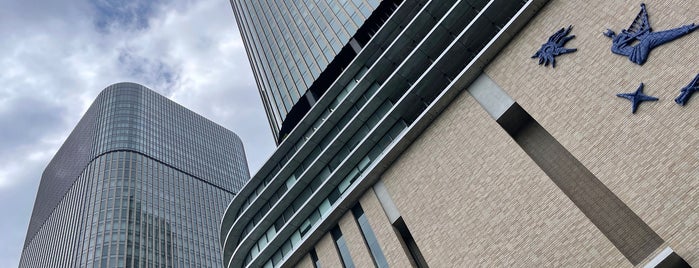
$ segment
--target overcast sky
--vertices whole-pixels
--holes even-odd
[[[0,121],[0,245],[0,267],[17,267],[40,177],[47,164],[86,110],[102,89],[113,83],[127,81],[140,83],[160,93],[193,111],[237,133],[243,140],[251,172],[255,172],[274,150],[274,144],[230,5],[226,0],[0,0]]]

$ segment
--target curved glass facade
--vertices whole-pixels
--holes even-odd
[[[240,0],[231,0],[232,5],[246,48],[271,127],[278,142],[284,138],[279,136],[284,122],[294,106],[299,105],[299,101],[312,104],[319,97],[318,93],[308,92],[312,85],[328,67],[344,47],[348,46],[353,36],[382,1],[376,0],[279,1]]]
[[[353,206],[347,199],[355,198],[379,170],[386,167],[387,158],[396,157],[397,144],[423,119],[436,116],[426,112],[449,88],[461,87],[454,81],[467,79],[464,74],[477,73],[491,55],[491,43],[508,29],[508,22],[530,3],[526,1],[486,0],[460,1],[425,1],[400,1],[395,8],[387,9],[391,14],[362,46],[353,59],[292,131],[268,161],[230,204],[222,222],[221,240],[224,262],[227,267],[280,267],[294,264],[305,249],[336,223],[337,217]],[[376,13],[382,13],[385,1],[376,9]],[[284,39],[276,41],[293,42]]]
[[[50,266],[55,267],[92,266],[99,267],[139,267],[155,265],[177,267],[217,267],[221,265],[220,246],[216,241],[219,231],[220,218],[228,202],[250,178],[241,141],[235,134],[140,85],[131,83],[119,83],[106,88],[96,99],[44,172],[24,246],[20,267]]]

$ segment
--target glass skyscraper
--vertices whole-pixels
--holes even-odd
[[[324,93],[328,85],[322,82],[333,80],[342,72],[342,68],[350,61],[378,28],[376,23],[366,23],[372,14],[382,2],[378,0],[317,1],[279,1],[231,0],[251,64],[272,130],[277,141],[281,142],[311,107]],[[382,1],[388,4],[395,1]]]
[[[21,257],[20,267],[221,267],[220,246],[217,242],[220,219],[228,203],[250,177],[242,143],[237,135],[143,86],[132,83],[119,83],[108,87],[100,93],[43,173]]]

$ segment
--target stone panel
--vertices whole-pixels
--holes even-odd
[[[353,216],[351,210],[340,219],[338,224],[349,249],[352,260],[356,267],[370,267],[374,266],[372,258],[359,228]]]
[[[410,261],[399,239],[397,234],[383,210],[372,188],[370,188],[359,200],[367,218],[376,236],[382,250],[390,267],[411,267]]]
[[[314,268],[314,266],[311,258],[309,254],[307,254],[294,266],[297,268]]]
[[[630,62],[628,58],[610,53],[611,40],[601,34],[605,29],[610,28],[616,31],[629,26],[640,10],[640,1],[608,1],[594,0],[585,2],[573,1],[551,1],[513,41],[487,69],[486,73],[529,113],[586,167],[663,238],[677,253],[694,266],[699,266],[699,172],[699,96],[694,96],[684,108],[673,101],[681,88],[691,81],[699,70],[697,59],[699,55],[699,30],[653,50],[643,67]],[[654,30],[661,31],[698,21],[699,2],[672,0],[646,2],[650,23]],[[572,31],[577,37],[566,46],[578,48],[578,52],[558,57],[556,69],[539,66],[535,60],[529,58],[554,31],[570,24],[575,25]],[[657,102],[643,102],[635,115],[631,113],[630,102],[614,95],[634,91],[641,82],[645,83],[645,93],[660,98]]]
[[[436,267],[552,267],[588,265],[592,267],[627,267],[631,265],[505,132],[468,93],[460,95],[404,153],[383,176],[384,182],[429,265]]]
[[[322,267],[342,267],[342,263],[340,257],[330,233],[328,233],[315,245],[316,252],[318,256],[318,259]]]

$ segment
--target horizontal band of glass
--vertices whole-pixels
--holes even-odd
[[[290,177],[285,181],[255,215],[243,231],[241,237],[247,235],[269,210],[277,203],[305,172],[307,168],[311,165],[330,144],[330,143],[340,132],[347,124],[367,102],[370,97],[374,94],[379,87],[379,85],[375,83],[350,109],[343,117],[313,150]],[[344,159],[336,155],[330,165],[330,172],[334,169],[335,163]],[[344,152],[348,153],[350,151],[340,150],[340,155]],[[372,118],[377,120],[376,116],[380,116],[375,114]],[[353,137],[361,137],[361,135],[356,135]],[[387,112],[388,110],[382,111]],[[357,140],[355,144],[359,141]]]
[[[299,141],[297,141],[295,146],[284,156],[280,162],[269,174],[258,188],[246,198],[245,202],[237,212],[236,214],[236,218],[240,217],[243,211],[249,207],[253,200],[263,191],[264,187],[269,184],[271,180],[271,176],[277,173],[280,169],[288,160],[291,155],[297,151],[300,147]],[[357,81],[366,71],[366,67],[364,67],[359,74],[355,76],[353,80]],[[367,59],[366,65],[371,65],[376,62],[379,57],[375,57],[371,59]],[[307,131],[311,134],[316,130],[312,127]],[[339,99],[340,98],[336,98],[332,106],[336,106]],[[322,121],[317,120],[313,125],[319,125]],[[310,137],[308,132],[303,136],[306,138]],[[372,53],[382,53],[382,50],[371,52]],[[378,5],[378,2],[375,4]],[[364,15],[368,15],[369,13]]]
[[[360,78],[366,73],[368,69],[367,67],[362,67],[354,77],[343,89],[318,119],[317,119],[300,139],[296,141],[295,146],[281,158],[280,162],[265,178],[262,184],[261,184],[247,197],[245,202],[238,211],[236,215],[236,218],[240,216],[252,203],[272,180],[277,173],[293,156],[311,137],[319,128],[321,124],[325,121],[334,110],[345,98],[356,85]],[[299,175],[303,172],[297,174],[298,170],[294,172],[295,175]],[[305,159],[302,164],[306,162]]]
[[[257,248],[261,248],[268,242],[267,238],[276,235],[276,230],[281,228],[290,218],[294,213],[300,209],[303,203],[310,197],[335,169],[359,143],[380,120],[385,115],[390,111],[393,106],[393,102],[386,100],[381,104],[370,118],[357,130],[353,136],[333,158],[309,184],[307,188],[298,196],[295,199],[275,221],[273,225],[267,230],[253,247],[253,249]],[[255,225],[249,226],[244,231],[244,236],[253,229]]]
[[[407,123],[401,120],[395,123],[391,128],[367,154],[354,167],[351,171],[300,226],[291,236],[288,240],[283,243],[282,247],[273,254],[271,259],[266,262],[265,267],[279,267],[285,256],[292,252],[293,248],[298,246],[301,241],[308,233],[323,217],[327,216],[335,202],[356,182],[367,169],[389,146],[407,127]],[[259,254],[261,247],[256,250],[254,246],[246,258],[244,264],[248,265],[255,256],[253,253]],[[274,226],[269,229],[273,230]]]

